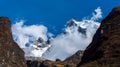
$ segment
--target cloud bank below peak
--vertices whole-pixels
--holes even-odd
[[[59,34],[58,36],[54,37],[51,43],[50,42],[51,47],[48,47],[44,49],[43,47],[42,50],[31,49],[27,49],[32,45],[33,45],[33,42],[39,38],[39,37],[43,39],[45,41],[47,41],[51,36],[52,38],[53,34],[48,32],[47,27],[43,25],[28,25],[30,26],[24,25],[24,20],[21,20],[12,25],[12,32],[14,40],[15,40],[22,49],[26,49],[24,50],[25,52],[25,56],[41,57],[41,58],[55,61],[57,59],[63,60],[72,55],[79,50],[84,50],[89,44],[92,40],[92,38],[98,28],[100,24],[100,23],[96,21],[101,18],[102,18],[102,12],[100,7],[99,7],[92,13],[92,17],[89,19],[83,19],[82,21],[78,21],[74,20],[74,24],[76,24],[71,26],[66,26],[66,27],[63,32],[67,32],[65,34],[63,33]],[[26,44],[29,44],[27,47]],[[85,31],[84,33],[82,32]],[[68,22],[69,24],[69,21]]]
[[[29,25],[31,26],[24,25],[25,20],[24,22],[24,20],[20,20],[20,21],[15,23],[15,24],[12,25],[12,32],[14,40],[18,43],[21,48],[26,48],[25,44],[32,42],[36,40],[40,37],[44,40],[46,41],[48,38],[47,39],[48,34],[47,27],[46,27],[43,25]]]
[[[54,39],[51,44],[52,44],[52,47],[48,50],[50,51],[46,51],[42,57],[46,59],[55,61],[57,59],[64,60],[69,57],[75,53],[79,50],[83,50],[89,45],[92,40],[93,36],[98,28],[100,24],[100,23],[95,20],[97,20],[101,18],[102,18],[102,13],[100,8],[99,6],[96,10],[95,8],[95,13],[93,13],[93,16],[89,19],[84,19],[81,21],[77,21],[72,19],[72,21],[68,21],[68,25],[70,23],[72,23],[72,25],[66,27],[65,30],[66,33],[64,35],[63,33],[59,35],[55,38]]]

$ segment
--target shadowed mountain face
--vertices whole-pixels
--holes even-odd
[[[97,31],[93,38],[93,40],[89,46],[87,48],[84,53],[81,61],[79,65],[77,66],[84,67],[89,67],[87,66],[92,67],[119,67],[120,65],[120,7],[115,7],[117,8],[114,8],[110,14],[103,20],[100,27]]]
[[[19,47],[13,40],[11,32],[11,28],[9,19],[5,17],[0,17],[0,67],[26,67],[26,65],[24,59],[24,53]]]

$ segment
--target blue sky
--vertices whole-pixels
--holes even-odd
[[[48,27],[50,32],[55,33],[60,33],[67,21],[71,19],[72,18],[73,18],[79,21],[84,17],[86,16],[90,16],[93,11],[98,7],[101,7],[103,14],[103,18],[110,12],[112,8],[116,6],[120,6],[120,0],[0,0],[0,16],[5,16],[9,17],[12,23],[12,24],[16,22],[13,22],[19,19],[23,19],[27,21],[26,22],[25,24],[29,25],[34,24],[42,24]],[[54,28],[57,30],[56,32],[54,29]]]

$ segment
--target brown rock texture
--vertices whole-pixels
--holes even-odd
[[[81,60],[82,55],[83,57],[83,50],[80,50],[78,51],[73,55],[65,60],[64,62],[68,63],[66,64],[70,64],[77,65]]]
[[[81,60],[82,54],[83,56],[83,52],[84,51],[80,50],[75,53],[75,54],[63,61],[60,61],[58,58],[56,61],[44,60],[27,60],[27,66],[30,67],[76,67],[76,66]]]
[[[25,61],[24,58],[24,53],[20,48],[13,40],[11,32],[10,20],[6,17],[0,17],[0,67],[26,67]]]
[[[44,60],[45,61],[37,60],[29,60],[31,61],[27,61],[27,66],[30,67],[77,67],[73,64],[67,64],[66,62],[60,61],[56,61]]]
[[[93,38],[92,42],[91,43],[87,48],[84,53],[81,61],[78,66],[79,67],[120,67],[120,7],[117,7],[113,9],[110,13],[102,22],[100,27],[97,31]]]

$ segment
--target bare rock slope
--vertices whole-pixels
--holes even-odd
[[[11,31],[10,20],[8,18],[4,17],[0,17],[0,67],[26,67],[25,61],[24,58],[24,53],[20,48],[14,41],[12,37]]]
[[[87,48],[84,53],[81,61],[78,66],[79,67],[120,67],[120,7],[117,7],[113,9],[110,13],[102,22],[100,27],[97,31],[93,38],[92,42],[91,43]]]

